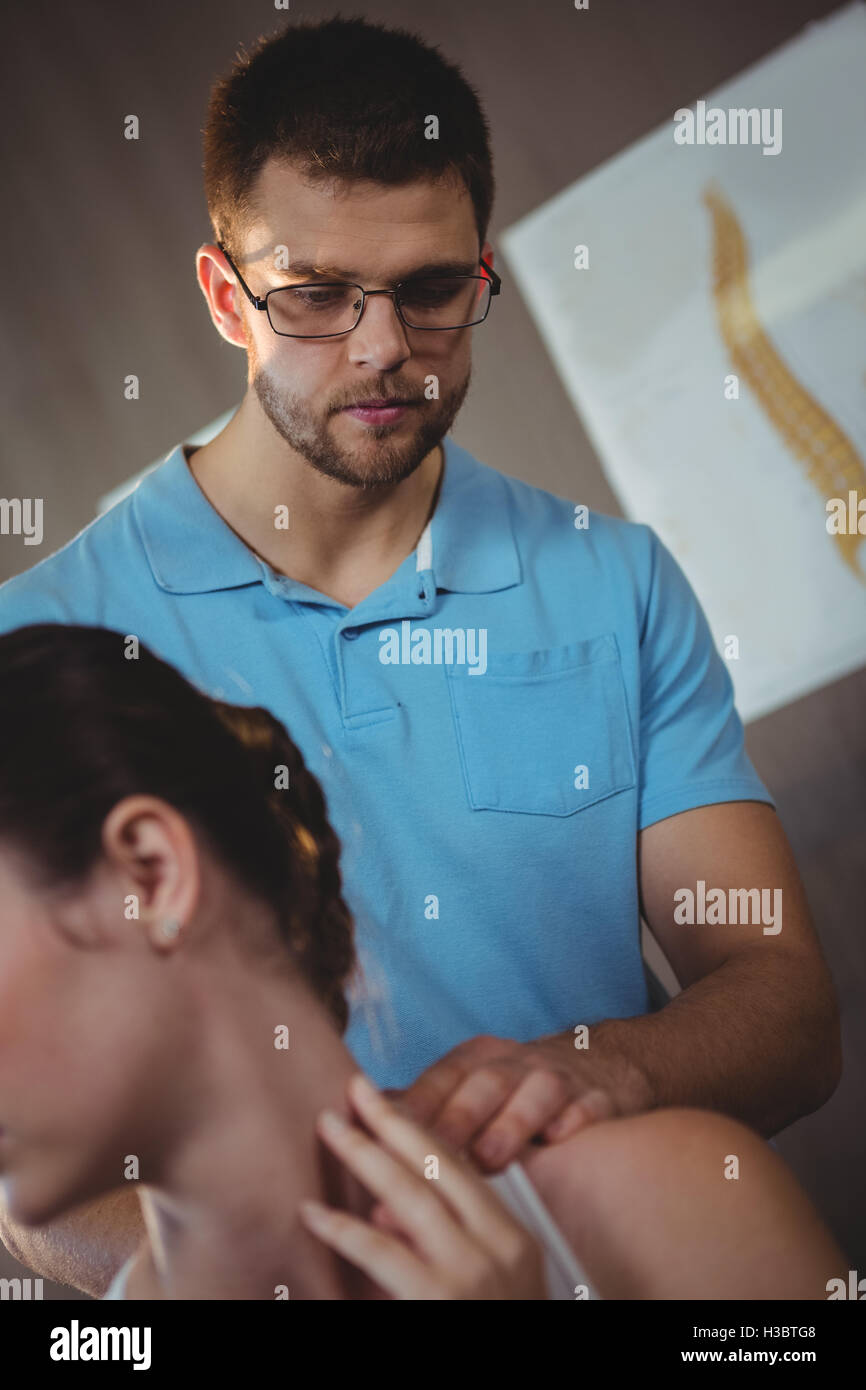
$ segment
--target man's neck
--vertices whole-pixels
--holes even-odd
[[[242,541],[276,571],[305,584],[351,609],[387,580],[413,550],[436,505],[444,466],[443,445],[436,445],[409,477],[392,486],[366,490],[353,488],[319,473],[284,444],[246,401],[217,438],[194,451],[187,461],[194,479],[210,503]],[[288,509],[288,527],[277,527],[278,508]]]

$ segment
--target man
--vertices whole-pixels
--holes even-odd
[[[650,528],[595,514],[482,466],[447,434],[468,391],[472,326],[485,322],[499,284],[487,231],[494,185],[485,119],[462,75],[412,36],[353,20],[291,27],[241,61],[214,90],[205,135],[205,187],[216,238],[197,251],[198,279],[219,334],[248,353],[249,390],[219,437],[191,454],[179,445],[135,492],[54,555],[0,589],[1,629],[48,621],[98,624],[136,635],[213,695],[268,706],[286,725],[322,784],[344,849],[343,874],[367,977],[347,1039],[362,1067],[381,1085],[408,1089],[405,1105],[491,1172],[502,1170],[531,1138],[560,1142],[593,1120],[678,1105],[723,1110],[768,1136],[829,1098],[841,1069],[837,1006],[792,855],[769,796],[746,755],[729,677],[686,577]],[[104,1268],[7,1228],[4,1237],[28,1263],[99,1293],[124,1247],[119,1238]],[[638,935],[641,911],[670,959],[684,992],[651,1015]],[[136,1224],[122,1198],[106,1223],[132,1240]],[[771,917],[741,911],[759,901],[782,905]],[[690,894],[700,907],[691,925],[681,907]]]

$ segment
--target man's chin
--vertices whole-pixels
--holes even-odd
[[[393,487],[403,482],[415,472],[420,465],[419,461],[404,467],[381,468],[381,464],[366,471],[358,467],[356,462],[343,468],[333,467],[323,467],[313,464],[320,473],[347,486],[363,491],[371,491]]]
[[[397,441],[397,430],[390,426],[377,427],[361,426],[348,446],[342,441],[320,451],[312,450],[305,455],[311,466],[321,473],[347,485],[363,489],[392,486],[403,481],[414,473],[438,442],[421,439],[417,436]]]

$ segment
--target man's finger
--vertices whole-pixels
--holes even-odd
[[[472,1152],[488,1171],[500,1171],[512,1161],[536,1133],[542,1130],[564,1111],[569,1102],[570,1084],[566,1077],[555,1071],[536,1070],[529,1073],[515,1090],[501,1111],[486,1128],[472,1146]]]
[[[609,1094],[599,1089],[592,1089],[569,1104],[558,1118],[548,1125],[543,1132],[543,1138],[549,1143],[561,1142],[588,1125],[601,1120],[613,1117],[617,1112],[615,1104]]]
[[[440,1110],[428,1122],[441,1137],[455,1149],[462,1149],[502,1108],[520,1083],[522,1073],[516,1070],[511,1063],[502,1066],[486,1065],[473,1070],[446,1098]]]
[[[447,1054],[421,1074],[404,1093],[399,1102],[401,1110],[418,1123],[427,1125],[440,1110],[447,1098],[464,1080],[469,1070],[467,1062],[453,1053]]]

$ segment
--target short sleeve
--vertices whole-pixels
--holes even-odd
[[[724,660],[716,649],[707,618],[681,567],[650,526],[652,560],[651,578],[641,637],[641,689],[638,830],[667,817],[701,805],[738,800],[760,800],[775,807],[774,800],[756,772],[745,749],[743,726],[735,706],[733,682]]]

